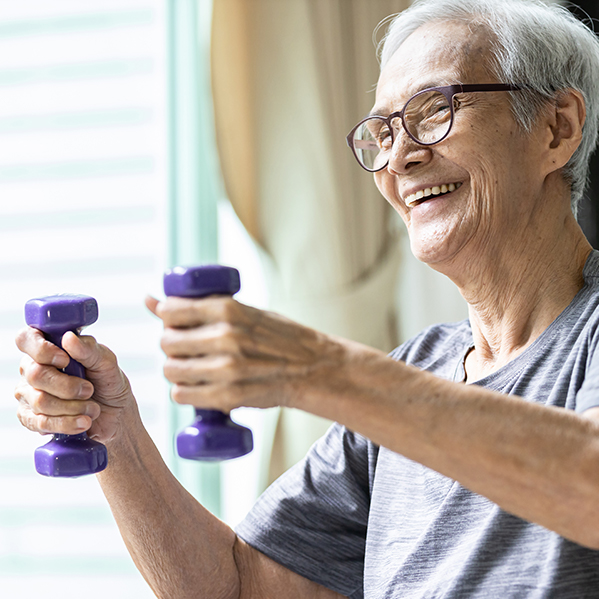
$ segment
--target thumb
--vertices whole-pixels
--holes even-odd
[[[145,299],[145,304],[149,311],[156,316],[158,316],[158,308],[160,304],[160,301],[150,295],[147,295]]]
[[[73,359],[82,364],[85,368],[94,370],[98,368],[102,359],[102,353],[94,337],[88,336],[79,336],[70,331],[65,333],[62,339],[62,344],[63,348],[69,355]]]

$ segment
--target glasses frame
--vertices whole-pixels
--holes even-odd
[[[354,143],[354,135],[357,129],[365,122],[372,119],[379,119],[385,122],[390,130],[392,145],[395,143],[395,137],[394,128],[391,123],[393,119],[400,117],[404,131],[416,143],[423,146],[431,146],[441,142],[449,135],[453,126],[455,113],[453,99],[455,95],[460,93],[481,92],[516,91],[522,90],[523,86],[512,84],[455,84],[453,85],[427,88],[418,92],[411,97],[409,99],[401,110],[393,113],[386,117],[378,115],[370,115],[359,122],[350,132],[346,137],[347,144],[351,149],[359,165],[365,170],[369,172],[377,172],[386,168],[389,163],[389,159],[381,168],[370,169],[363,165],[358,156]],[[405,110],[409,103],[415,98],[431,91],[439,92],[444,95],[448,102],[450,109],[450,122],[448,130],[440,139],[433,142],[423,142],[418,140],[411,134],[406,125],[404,117]]]

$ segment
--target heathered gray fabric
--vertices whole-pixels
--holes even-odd
[[[314,445],[307,457],[271,486],[236,531],[250,544],[292,570],[354,599],[467,598],[496,599],[576,599],[599,598],[599,552],[584,548],[540,527],[508,514],[488,500],[462,487],[456,482],[371,442],[335,423],[326,436]],[[526,351],[500,370],[475,384],[521,397],[528,401],[580,411],[599,405],[599,354],[596,350],[599,339],[599,252],[592,253],[584,269],[585,285],[570,305]],[[464,380],[463,359],[473,340],[468,321],[431,327],[393,352],[392,356],[451,380]]]

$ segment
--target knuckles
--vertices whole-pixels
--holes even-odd
[[[18,331],[15,337],[15,342],[19,350],[24,351],[24,348],[29,335],[30,327],[24,327]]]
[[[15,337],[15,342],[19,350],[26,352],[28,347],[29,347],[34,343],[39,342],[43,343],[45,340],[42,333],[40,331],[29,326],[25,326],[18,331]]]
[[[46,396],[43,392],[33,389],[29,396],[28,401],[29,406],[34,415],[40,416],[44,414],[46,405]]]
[[[26,413],[20,406],[17,412],[17,418],[22,426],[30,430],[38,432],[42,432],[39,427],[35,425],[31,416],[30,413]]]
[[[170,392],[171,399],[176,403],[181,405],[185,405],[188,397],[188,393],[186,391],[182,386],[178,385],[173,385]]]
[[[176,403],[182,405],[192,405],[198,408],[219,410],[227,413],[241,405],[241,396],[235,385],[227,384],[207,384],[194,386],[174,385],[171,389],[171,399]]]
[[[48,378],[48,367],[33,361],[31,361],[25,366],[23,374],[28,383],[29,383],[33,386],[41,384],[44,380]]]
[[[175,357],[167,357],[163,367],[164,376],[173,383],[198,384],[208,382],[228,383],[237,381],[245,375],[245,360],[238,355],[227,353],[197,358],[183,359]]]
[[[233,323],[243,318],[243,306],[229,296],[212,296],[204,298],[190,298],[168,297],[157,306],[156,314],[163,322],[166,327],[186,327],[222,321]]]
[[[21,359],[19,367],[19,372],[20,376],[24,377],[26,371],[29,366],[32,362],[32,360],[29,356],[25,354]]]
[[[176,360],[168,357],[163,366],[163,373],[166,379],[171,382],[175,382],[176,376],[180,370],[177,366]]]
[[[36,427],[39,431],[44,433],[57,432],[63,432],[56,429],[56,421],[54,427],[51,425],[53,424],[50,417],[45,415],[36,415],[35,420]],[[59,419],[54,418],[55,421]],[[54,428],[54,432],[52,429]]]
[[[216,304],[216,312],[222,321],[226,323],[232,323],[238,321],[240,314],[241,306],[237,301],[230,297],[224,297],[222,298],[215,298],[214,300]]]
[[[168,356],[184,356],[189,357],[205,355],[218,352],[242,353],[246,336],[241,328],[228,322],[220,322],[213,324],[200,326],[186,329],[166,328],[163,333],[160,342],[161,349]]]
[[[220,337],[222,341],[222,348],[232,352],[242,353],[244,347],[245,335],[241,328],[232,325],[228,323],[222,323],[221,328]]]
[[[217,351],[226,352],[234,354],[243,354],[245,338],[244,331],[239,327],[227,322],[221,322],[215,327],[214,334],[214,349]]]

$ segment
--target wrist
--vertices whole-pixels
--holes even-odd
[[[103,441],[107,448],[110,454],[117,454],[130,451],[135,440],[145,433],[145,429],[143,424],[135,398],[131,395],[125,406],[121,407],[118,411],[114,431],[110,437]]]

